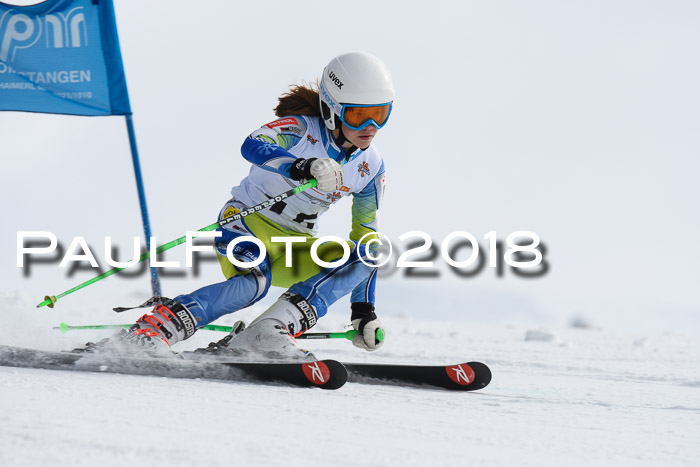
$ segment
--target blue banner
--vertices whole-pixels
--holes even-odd
[[[39,4],[28,6],[17,6],[0,3],[0,111],[23,111],[93,116],[131,114],[128,94],[119,45],[112,0],[48,0]]]

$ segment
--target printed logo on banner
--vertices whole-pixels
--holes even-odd
[[[34,6],[21,7],[0,2],[0,111],[31,111],[36,112],[95,116],[106,115],[129,115],[131,112],[116,31],[111,0],[63,0],[51,2],[47,9]]]
[[[64,14],[49,14],[42,17],[37,17],[13,11],[7,11],[0,19],[0,61],[13,64],[18,49],[25,49],[35,46],[43,46],[47,48],[76,48],[88,45],[88,38],[86,22],[83,7],[77,7]],[[43,40],[39,40],[43,35]]]

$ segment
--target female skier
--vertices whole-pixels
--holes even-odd
[[[311,328],[335,301],[351,292],[351,323],[358,333],[353,340],[354,345],[372,351],[381,346],[374,333],[383,327],[374,312],[376,271],[364,244],[378,232],[378,211],[384,190],[385,172],[383,160],[371,143],[390,115],[395,92],[388,68],[375,56],[365,53],[348,53],[333,58],[323,71],[317,90],[306,86],[295,86],[279,99],[275,112],[278,118],[255,131],[242,144],[242,155],[252,166],[249,175],[231,191],[233,197],[220,209],[220,220],[314,178],[317,185],[270,207],[219,228],[221,235],[216,241],[219,262],[227,280],[160,303],[122,335],[125,341],[147,347],[164,348],[190,337],[197,329],[225,315],[252,305],[265,296],[271,285],[289,288],[275,303],[241,332],[211,344],[207,350],[217,352],[230,350],[260,352],[275,351],[286,357],[306,357],[293,338]],[[311,249],[319,216],[342,198],[353,195],[349,259],[332,268],[321,267],[312,260]],[[264,261],[252,268],[238,268],[226,257],[228,244],[240,236],[255,236],[265,247]],[[230,254],[238,261],[250,262],[259,258],[262,250],[253,241],[242,241],[231,248]],[[343,247],[329,241],[318,248],[318,257],[325,262],[333,262],[343,257]],[[286,254],[287,245],[274,237],[286,237],[293,255]]]

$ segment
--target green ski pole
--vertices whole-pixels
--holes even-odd
[[[58,326],[52,328],[55,330],[59,330],[64,334],[72,330],[90,330],[113,329],[127,328],[132,326],[134,324],[114,324],[92,325],[85,325],[73,326],[63,322]],[[231,326],[214,325],[205,325],[202,329],[216,331],[231,332],[232,328]]]
[[[283,200],[310,188],[315,187],[317,183],[314,178],[308,182],[279,195],[271,198],[257,205],[248,208],[236,214],[197,230],[203,232],[212,231],[219,227],[238,220],[246,216],[270,207]],[[46,305],[50,308],[54,308],[56,301],[66,296],[125,269],[124,267],[116,267],[60,294],[56,295],[46,295],[44,301],[37,305],[37,309]],[[186,235],[158,247],[155,251],[155,255],[181,244],[186,241]],[[138,260],[133,264],[137,264],[151,257],[151,252],[149,251],[141,255]]]
[[[351,340],[359,332],[355,330],[351,330],[344,332],[312,333],[306,333],[296,337],[296,339],[344,339]],[[131,324],[90,325],[83,325],[75,326],[62,322],[58,327],[54,327],[55,330],[59,330],[63,333],[73,330],[90,330],[127,328],[133,325]],[[232,326],[214,325],[205,325],[202,329],[214,331],[231,332],[233,328]],[[380,342],[384,340],[385,334],[383,330],[378,329],[375,337]]]
[[[352,340],[355,335],[359,334],[359,332],[355,330],[350,330],[345,332],[314,333],[306,333],[296,337],[296,339],[322,339],[343,338],[348,340]],[[376,331],[375,337],[377,341],[383,341],[385,337],[385,333],[381,328]]]

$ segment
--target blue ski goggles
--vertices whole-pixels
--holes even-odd
[[[392,103],[390,102],[385,104],[375,105],[351,104],[342,104],[340,119],[348,128],[358,131],[365,128],[370,124],[374,125],[377,129],[381,129],[387,122],[392,108]]]

